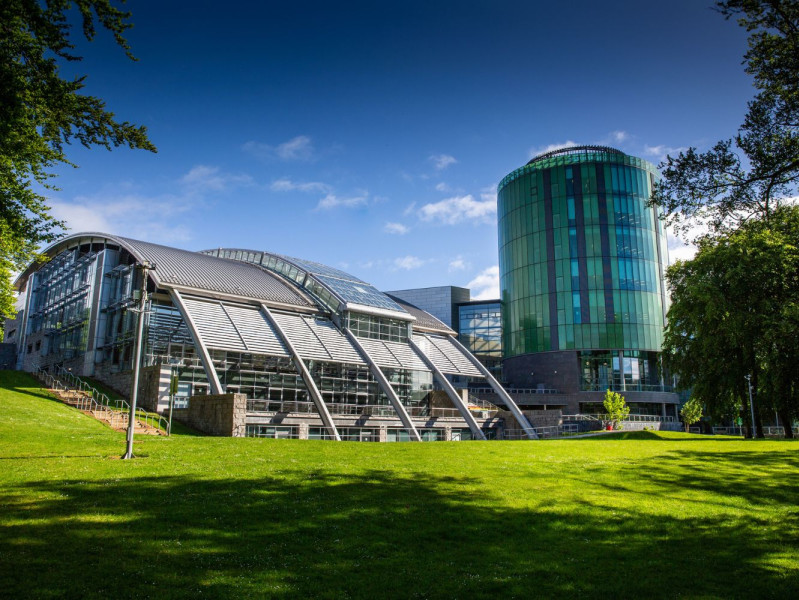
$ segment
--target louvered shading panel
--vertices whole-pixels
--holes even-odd
[[[288,355],[288,350],[272,326],[259,309],[227,304],[223,307],[232,320],[249,351],[253,353],[273,355]]]
[[[450,341],[449,337],[426,335],[414,335],[414,341],[438,369],[442,372],[448,374],[483,377],[481,373],[463,353]]]
[[[199,300],[192,298],[184,298],[184,302],[206,346],[222,350],[279,356],[288,356],[287,350],[272,327],[256,307],[247,307],[227,304],[223,306],[220,302]]]
[[[408,344],[373,339],[359,338],[360,343],[378,366],[423,371],[430,371],[422,360],[413,350]]]
[[[282,313],[273,312],[273,317],[297,351],[301,358],[306,359],[355,364],[365,364],[364,360],[342,332],[329,320]]]

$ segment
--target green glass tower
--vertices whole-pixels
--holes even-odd
[[[666,405],[676,401],[660,367],[660,352],[667,302],[663,275],[668,262],[666,238],[656,208],[647,205],[658,173],[652,164],[609,147],[581,146],[553,151],[539,156],[503,178],[498,189],[499,263],[503,311],[503,366],[506,380],[514,387],[541,389],[570,397],[563,402],[580,411],[599,400],[596,394],[609,388],[627,392],[629,403],[638,403],[642,412],[666,411]]]

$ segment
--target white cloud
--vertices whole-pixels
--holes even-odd
[[[645,154],[653,157],[659,161],[665,161],[667,156],[668,155],[675,156],[682,152],[686,151],[688,147],[671,147],[660,144],[662,145],[653,146],[645,145],[644,150]]]
[[[622,143],[629,139],[629,134],[624,131],[619,130],[611,132],[611,137],[614,143]]]
[[[93,231],[115,234],[169,245],[191,239],[192,228],[180,219],[197,213],[197,208],[205,203],[209,193],[217,194],[231,191],[237,187],[255,185],[250,175],[225,173],[217,167],[198,164],[176,180],[177,190],[173,193],[163,193],[151,196],[138,192],[129,184],[120,184],[108,192],[103,191],[90,196],[78,196],[71,200],[51,199],[49,203],[54,217],[65,222],[69,230],[74,232]]]
[[[499,266],[492,266],[482,271],[465,286],[471,289],[471,298],[474,300],[485,300],[496,299],[500,297],[499,270]]]
[[[466,270],[470,265],[460,256],[450,262],[448,268],[448,272],[453,272]]]
[[[448,192],[450,191],[450,187],[445,183],[443,182],[439,182],[435,187],[436,190],[440,192]]]
[[[576,142],[569,140],[565,142],[552,144],[545,146],[531,149],[530,154],[530,158],[533,158],[539,155],[549,152],[573,146],[581,145]]]
[[[228,188],[235,185],[244,185],[252,183],[252,178],[248,175],[237,175],[221,172],[219,168],[205,165],[197,165],[181,178],[180,182],[190,190],[194,192],[215,191],[223,191]]]
[[[327,210],[341,207],[346,208],[353,208],[365,205],[368,203],[368,193],[364,193],[358,196],[343,197],[330,193],[320,200],[316,207],[316,210]]]
[[[305,135],[301,135],[293,138],[276,146],[254,141],[248,141],[242,147],[243,150],[260,159],[277,159],[289,161],[310,161],[314,156],[314,149],[311,138]]]
[[[52,215],[57,219],[65,221],[67,226],[72,232],[93,231],[113,234],[167,244],[184,241],[191,239],[190,228],[186,225],[175,221],[176,217],[187,212],[195,205],[190,198],[177,196],[165,195],[150,197],[132,194],[114,196],[104,195],[89,197],[84,196],[76,198],[73,202],[50,201]]]
[[[472,195],[458,196],[422,206],[418,211],[419,218],[424,221],[435,221],[448,225],[454,225],[466,221],[471,221],[477,223],[494,223],[496,213],[496,196],[489,193],[483,193],[480,200],[476,200]]]
[[[413,213],[416,206],[416,202],[412,202],[404,209],[403,214],[403,216],[408,216],[412,214]]]
[[[384,230],[386,233],[402,235],[407,234],[411,229],[401,223],[391,222],[387,222],[384,227]]]
[[[434,165],[435,169],[440,171],[445,169],[451,165],[458,162],[453,156],[445,154],[438,155],[433,155],[428,158]]]
[[[328,193],[332,190],[332,186],[322,182],[294,182],[287,178],[284,178],[273,181],[269,188],[273,191],[283,192],[290,191],[313,192],[319,192]]]
[[[404,270],[411,270],[419,268],[424,265],[426,261],[415,256],[407,255],[407,256],[394,259],[393,263],[396,268]]]

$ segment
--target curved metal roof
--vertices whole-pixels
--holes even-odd
[[[199,253],[97,232],[89,232],[71,235],[56,242],[42,252],[51,255],[77,244],[107,240],[127,250],[138,262],[149,261],[156,264],[156,269],[148,274],[158,287],[180,287],[241,297],[272,303],[309,308],[316,306],[300,290],[283,279],[247,263],[230,261]],[[30,265],[17,281],[25,280],[37,265]]]

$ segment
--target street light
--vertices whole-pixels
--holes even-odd
[[[752,393],[751,374],[747,374],[745,377],[748,383],[748,391],[750,407],[751,418],[752,428],[752,438],[755,439],[755,420],[753,404]]]
[[[134,457],[133,452],[133,447],[135,424],[135,419],[138,391],[138,382],[140,370],[144,317],[147,299],[147,272],[156,268],[156,264],[145,260],[141,264],[136,267],[142,271],[142,287],[140,296],[138,309],[128,309],[138,314],[137,331],[135,346],[135,351],[133,377],[128,428],[127,431],[127,450],[121,459],[130,459]]]

